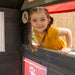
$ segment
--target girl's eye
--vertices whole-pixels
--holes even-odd
[[[41,19],[41,21],[45,21],[45,19]]]
[[[33,22],[36,22],[38,20],[33,20]]]

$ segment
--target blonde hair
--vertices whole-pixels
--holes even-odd
[[[30,8],[29,15],[28,23],[29,25],[29,39],[30,45],[32,52],[35,51],[37,51],[37,48],[33,45],[31,39],[32,41],[32,36],[31,35],[32,29],[31,31],[32,28],[30,20],[31,20],[31,16],[34,12],[38,12],[41,11],[45,13],[48,19],[50,19],[50,21],[45,31],[45,34],[43,38],[39,43],[38,49],[39,48],[43,48],[44,46],[44,44],[45,38],[49,28],[53,23],[53,19],[49,14],[48,10],[43,7],[39,6],[40,7],[35,7],[31,9]]]

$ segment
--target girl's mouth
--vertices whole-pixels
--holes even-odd
[[[43,26],[38,26],[40,27],[36,27],[40,29],[41,28],[43,28]]]

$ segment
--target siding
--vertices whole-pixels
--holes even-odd
[[[4,11],[5,15],[5,52],[0,52],[0,75],[21,75],[21,59],[19,51],[20,51],[21,38],[19,37],[21,36],[20,33],[22,31],[20,31],[19,16],[19,11],[15,9],[0,8],[0,11]]]

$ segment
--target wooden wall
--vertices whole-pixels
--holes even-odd
[[[38,51],[36,52],[31,52],[30,46],[25,44],[23,46],[23,56],[29,59],[42,65],[46,67],[47,67],[47,75],[75,75],[75,70],[74,72],[75,68],[75,57],[71,57],[66,55],[62,56],[61,54],[53,52],[48,50],[42,49],[38,49]]]
[[[5,15],[5,52],[0,52],[0,75],[21,75],[21,58],[20,51],[21,41],[21,37],[20,32],[21,34],[21,28],[19,22],[19,14],[20,12],[18,10],[14,9],[0,8],[0,11],[4,11]]]

